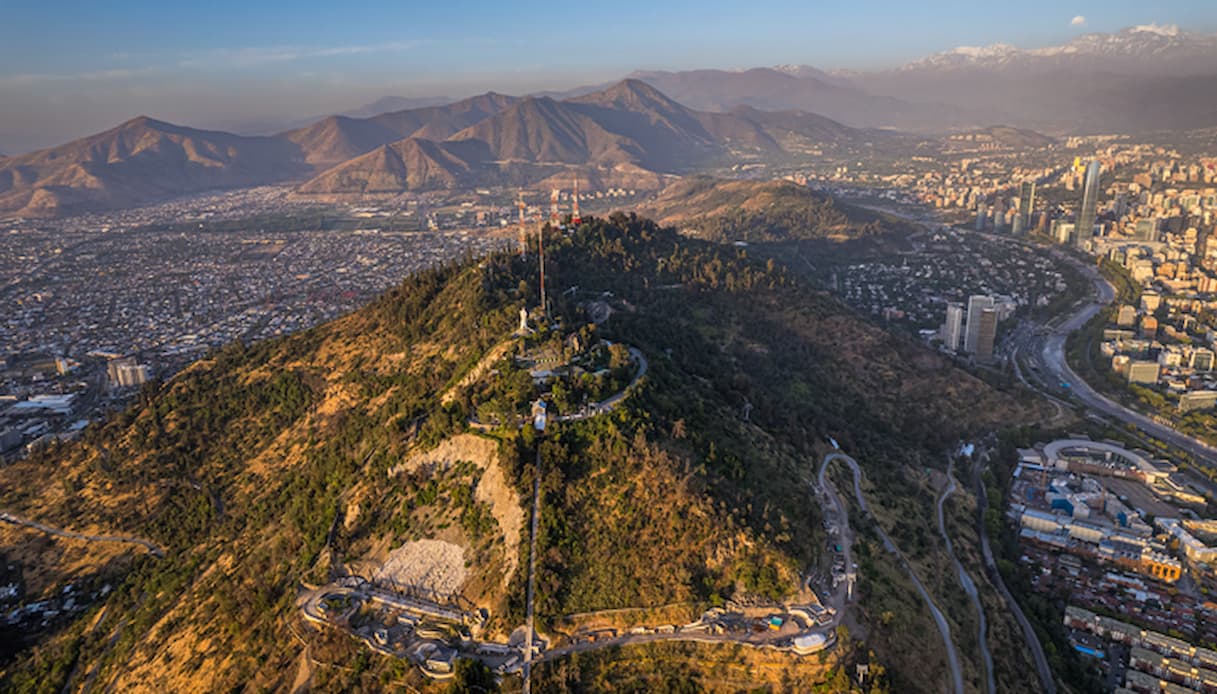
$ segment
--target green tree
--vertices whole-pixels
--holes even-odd
[[[447,694],[483,694],[499,691],[499,687],[493,672],[481,660],[469,659],[461,659],[457,661],[455,679],[446,689]]]

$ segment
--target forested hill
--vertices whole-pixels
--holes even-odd
[[[882,332],[830,297],[797,285],[779,264],[753,262],[742,250],[687,238],[647,220],[618,214],[545,239],[553,331],[540,325],[541,348],[594,338],[633,347],[648,357],[650,371],[613,413],[581,421],[554,422],[542,440],[515,428],[509,409],[527,401],[531,380],[506,357],[480,381],[466,377],[515,330],[521,305],[536,305],[537,258],[501,253],[418,273],[361,311],[291,337],[221,349],[166,383],[148,387],[133,407],[71,442],[0,469],[0,509],[60,528],[144,537],[164,549],[163,559],[134,548],[49,538],[9,526],[0,527],[0,550],[20,577],[20,599],[26,604],[62,595],[66,584],[90,606],[53,621],[0,667],[0,689],[12,691],[180,691],[287,690],[302,680],[315,691],[361,691],[430,686],[409,664],[369,653],[349,638],[304,629],[296,602],[302,584],[319,584],[379,560],[403,541],[437,537],[463,549],[469,574],[461,598],[489,610],[491,632],[503,636],[523,621],[525,579],[527,527],[503,527],[532,496],[537,448],[546,464],[541,481],[543,518],[538,539],[537,622],[542,631],[557,628],[565,616],[592,610],[686,604],[704,608],[731,599],[775,599],[793,595],[826,541],[806,483],[829,435],[839,440],[900,503],[910,473],[940,464],[942,451],[965,433],[1028,417],[1029,408],[966,374],[919,345]],[[877,658],[891,664],[893,690],[941,691],[942,656],[931,643],[915,653],[898,639],[930,624],[911,596],[905,612],[869,627]],[[845,686],[855,652],[848,643],[835,656],[756,676],[800,688]],[[421,453],[458,441],[490,440],[496,461],[475,466],[408,466]],[[572,690],[596,688],[613,679],[589,664],[553,687]],[[702,659],[682,671],[705,688],[715,689],[714,663]],[[503,427],[472,437],[469,418],[497,412]],[[634,689],[660,686],[663,667],[635,674]],[[724,664],[734,658],[727,647],[709,651]],[[595,327],[589,317],[607,307],[610,317]],[[473,492],[497,484],[489,501]],[[555,386],[554,407],[567,407]]]

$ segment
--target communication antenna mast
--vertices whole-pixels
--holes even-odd
[[[578,178],[576,174],[573,181],[572,204],[572,212],[571,221],[572,225],[577,225],[581,224],[581,218],[579,208]]]
[[[544,228],[543,224],[539,223],[538,228],[539,261],[540,277],[540,298],[542,311],[548,324],[548,309],[546,295],[545,268],[545,260],[543,244],[543,236]]]
[[[516,204],[518,211],[519,252],[521,256],[526,255],[527,249],[527,229],[525,215],[527,205],[524,200],[523,191],[520,191]]]

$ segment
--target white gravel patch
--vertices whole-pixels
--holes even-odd
[[[373,579],[379,582],[394,583],[401,587],[411,586],[445,595],[456,595],[466,580],[466,573],[463,548],[455,544],[438,540],[425,539],[406,543],[391,552],[385,563],[377,571]]]

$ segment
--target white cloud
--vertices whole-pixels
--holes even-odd
[[[1086,18],[1081,15],[1077,15],[1071,20],[1070,25],[1076,27],[1085,26],[1086,22]]]
[[[154,67],[145,67],[126,69],[111,69],[73,73],[30,73],[0,74],[0,86],[13,87],[20,87],[52,82],[69,82],[74,81],[91,82],[129,80],[155,74],[160,71]]]
[[[403,52],[432,43],[426,40],[413,40],[374,44],[321,47],[281,46],[263,46],[217,49],[186,55],[176,64],[180,67],[195,68],[218,67],[244,67],[256,65],[298,61],[303,59],[379,53],[390,53]]]

